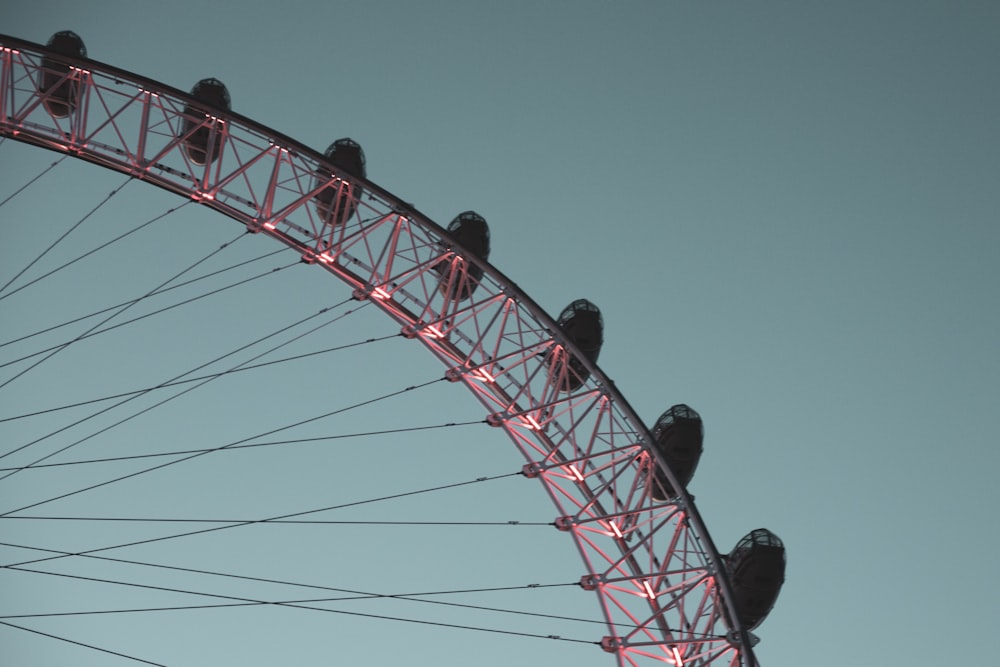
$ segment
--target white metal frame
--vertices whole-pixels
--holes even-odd
[[[185,106],[194,100],[182,91],[91,60],[78,60],[64,75],[78,87],[77,106],[65,119],[49,115],[37,88],[45,47],[0,35],[0,135],[72,155],[140,179],[199,202],[298,251],[304,260],[346,282],[358,299],[369,299],[445,365],[447,378],[468,388],[486,408],[489,423],[505,430],[525,458],[524,474],[541,481],[557,510],[556,526],[572,536],[583,560],[581,586],[597,593],[609,633],[600,643],[622,666],[661,665],[756,667],[750,633],[739,627],[722,561],[690,497],[668,472],[678,496],[663,504],[652,500],[650,483],[652,467],[665,463],[649,446],[649,432],[605,375],[562,336],[553,319],[495,268],[466,252],[441,228],[412,207],[372,183],[352,178],[324,160],[320,153],[237,114],[223,113],[196,118],[193,127],[207,125],[222,136],[221,152],[205,165],[194,164],[182,149]],[[321,189],[348,185],[364,194],[345,225],[324,226],[312,200]],[[470,280],[466,265],[471,262],[481,266],[484,275],[468,300],[452,301],[440,281]],[[566,374],[574,372],[566,355],[575,357],[590,375],[578,388],[567,392]],[[451,272],[434,270],[442,261],[451,262]]]

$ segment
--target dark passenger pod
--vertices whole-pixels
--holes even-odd
[[[42,72],[37,86],[40,93],[44,96],[43,103],[46,109],[54,118],[67,118],[77,107],[79,95],[79,83],[70,64],[56,57],[46,56],[41,60]],[[54,33],[47,43],[47,48],[59,54],[75,58],[85,58],[87,54],[83,40],[73,31],[66,30]]]
[[[557,323],[565,335],[584,355],[592,364],[597,362],[603,342],[603,319],[597,306],[584,298],[574,301],[563,310],[558,319]],[[572,391],[580,388],[589,377],[590,371],[574,357],[570,357],[567,350],[563,349],[557,356],[552,368],[552,376],[558,380],[565,374],[560,387],[561,391]],[[564,362],[568,357],[569,363]]]
[[[459,301],[469,298],[478,286],[483,276],[483,270],[478,265],[465,261],[459,256],[455,255],[434,265],[433,269],[439,274],[439,290],[450,300]],[[489,259],[490,247],[490,230],[485,218],[471,210],[458,214],[448,226],[447,230],[458,243],[476,257],[485,261]]]
[[[731,552],[725,557],[727,570],[732,587],[740,622],[748,629],[756,628],[765,618],[774,606],[784,580],[786,558],[784,544],[775,534],[763,527],[752,531],[740,540]]]
[[[231,102],[228,90],[222,82],[214,78],[206,78],[197,82],[190,93],[197,101],[197,105],[187,104],[184,109],[183,144],[185,152],[190,160],[196,164],[203,165],[213,162],[220,154],[225,126],[225,122],[213,115],[213,111],[227,112],[231,110]]]
[[[315,197],[315,206],[323,224],[334,227],[342,224],[353,215],[364,192],[362,188],[347,181],[338,179],[321,190]],[[329,162],[349,175],[359,179],[366,178],[365,156],[361,146],[349,137],[335,140],[323,154]],[[319,168],[313,187],[319,187],[334,176],[329,170]]]
[[[691,480],[703,452],[704,427],[700,415],[686,404],[679,404],[671,407],[661,415],[651,430],[653,446],[666,462],[679,483],[685,487]],[[666,474],[659,465],[654,463],[651,493],[653,499],[659,502],[664,502],[677,495]]]

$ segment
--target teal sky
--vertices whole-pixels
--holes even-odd
[[[649,423],[673,403],[688,402],[706,419],[706,452],[689,488],[719,548],[725,552],[752,528],[769,527],[788,545],[787,582],[755,649],[762,667],[987,664],[1000,587],[995,562],[1000,379],[1000,5],[990,2],[386,2],[52,2],[0,0],[0,32],[43,44],[58,29],[80,33],[90,57],[185,90],[208,75],[226,82],[236,111],[318,149],[345,135],[363,144],[370,179],[443,224],[472,208],[491,222],[493,263],[554,316],[572,299],[586,297],[601,307],[606,325],[600,366]],[[192,463],[24,513],[54,516],[268,516],[517,471],[521,462],[507,440],[483,425],[393,437],[257,450]],[[116,556],[367,590],[414,592],[577,581],[582,568],[566,536],[546,527],[277,526],[115,551]],[[287,615],[235,609],[19,619],[9,622],[172,665],[225,664],[611,665],[612,657],[591,646],[292,610]],[[350,296],[318,272],[297,265],[249,288],[124,329],[111,340],[72,348],[0,391],[0,417],[152,384]],[[440,376],[440,367],[414,346],[395,340],[196,392],[63,454],[63,460],[221,444]],[[241,232],[233,223],[190,205],[141,236],[0,303],[1,341],[141,294]],[[64,163],[0,210],[0,285],[118,185],[122,178],[91,165]],[[369,520],[552,521],[542,490],[517,477],[322,518]],[[188,604],[191,597],[9,571],[0,571],[0,615]],[[477,405],[454,386],[437,386],[296,434],[300,437],[481,419]],[[157,189],[132,183],[21,282],[179,203]],[[0,541],[74,551],[174,530],[171,526],[0,519]],[[322,597],[316,590],[296,592],[64,559],[52,571],[246,595]],[[137,664],[0,625],[0,649],[14,665]],[[131,468],[74,466],[22,473],[0,484],[3,511]],[[598,618],[597,600],[576,589],[450,596],[462,603]],[[441,617],[456,622],[597,640],[600,626],[452,611]],[[55,155],[6,140],[0,147],[0,201],[51,163]],[[362,311],[294,350],[301,352],[393,333],[388,321]],[[0,445],[16,445],[73,421],[61,415],[0,423]],[[426,609],[378,600],[341,605],[363,613],[420,616]],[[253,237],[215,260],[218,267],[277,248]],[[25,549],[5,549],[3,563],[30,559]],[[28,454],[0,459],[0,466],[27,464]],[[67,434],[37,456],[75,440]]]

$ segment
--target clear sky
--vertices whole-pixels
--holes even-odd
[[[318,149],[345,135],[364,145],[370,178],[444,225],[459,212],[474,208],[491,222],[492,262],[552,314],[581,296],[601,306],[606,324],[600,366],[649,422],[674,403],[689,402],[706,420],[706,452],[689,489],[721,551],[755,527],[770,527],[788,546],[787,581],[773,613],[757,631],[761,666],[989,664],[1000,589],[995,563],[1000,335],[1000,6],[993,2],[568,2],[53,2],[2,0],[0,32],[43,44],[58,29],[80,33],[91,57],[183,89],[210,75],[226,82],[236,111]],[[22,513],[26,515],[236,518],[271,516],[517,471],[521,460],[501,434],[482,425],[395,436],[252,449],[193,462]],[[280,525],[116,550],[110,556],[392,594],[575,581],[581,568],[567,537],[547,527]],[[592,646],[299,610],[236,608],[8,619],[12,623],[166,664],[609,665],[612,657]],[[71,348],[0,391],[0,417],[154,384],[347,297],[343,287],[301,265],[262,281]],[[436,362],[405,341],[392,340],[206,387],[78,446],[52,461],[216,446],[440,376]],[[0,342],[142,294],[241,232],[229,221],[191,205],[128,240],[0,303]],[[0,279],[7,280],[122,182],[119,175],[67,161],[0,210]],[[552,521],[542,490],[517,477],[316,517],[330,520]],[[213,603],[213,599],[7,570],[0,572],[0,615]],[[478,406],[454,386],[438,385],[294,432],[303,437],[482,419]],[[40,570],[247,597],[319,598],[331,593],[75,558],[37,566]],[[22,283],[178,203],[154,188],[132,183],[24,277]],[[73,551],[182,530],[175,525],[0,519],[0,541]],[[339,603],[335,608],[597,640],[601,626],[381,600]],[[0,483],[2,511],[135,468],[135,463],[26,471]],[[0,625],[0,657],[13,666],[137,663]],[[596,599],[571,587],[445,596],[455,602],[597,619]],[[362,310],[278,357],[393,333],[391,323]],[[50,164],[55,155],[6,141],[0,147],[0,200]],[[0,424],[3,451],[83,417],[94,407]],[[217,268],[276,249],[254,236],[211,260]],[[42,456],[115,421],[102,418],[30,450]],[[6,547],[2,563],[26,561],[36,552]],[[0,459],[0,468],[34,461],[27,453]],[[0,347],[0,363],[34,348]],[[295,264],[280,254],[258,266]],[[0,382],[21,366],[0,367]]]

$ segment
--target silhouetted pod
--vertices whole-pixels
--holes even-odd
[[[76,108],[79,95],[79,83],[74,78],[70,64],[56,57],[45,55],[41,63],[42,69],[38,89],[43,96],[43,103],[48,112],[54,117],[63,118],[69,116]],[[86,58],[86,48],[82,40],[76,33],[67,30],[55,33],[47,43],[47,48],[59,54],[76,58]]]
[[[206,78],[197,82],[190,92],[198,103],[186,105],[184,110],[183,139],[184,150],[191,161],[199,165],[204,165],[214,161],[219,157],[223,138],[224,122],[214,116],[218,112],[227,112],[231,110],[231,102],[228,90],[222,82],[214,78]]]
[[[702,420],[697,412],[685,404],[679,404],[673,406],[661,415],[651,430],[653,445],[661,455],[680,484],[686,487],[692,478],[702,453],[704,432]],[[676,495],[676,491],[671,484],[661,467],[656,466],[651,491],[653,499],[662,502]]]
[[[469,298],[481,281],[484,272],[478,265],[464,261],[459,255],[435,264],[433,268],[440,276],[439,287],[442,294],[454,301],[460,301]],[[490,234],[488,225],[485,219],[474,211],[465,211],[454,218],[446,229],[458,243],[479,259],[487,260],[490,252]]]
[[[568,339],[575,344],[589,361],[596,364],[603,342],[603,321],[598,307],[584,298],[573,302],[564,309],[558,319],[558,324]],[[572,391],[582,386],[590,374],[584,365],[574,357],[558,356],[553,368],[554,377],[560,377],[564,368],[563,358],[569,357],[568,371],[560,389],[566,391]]]
[[[332,226],[341,225],[354,214],[358,203],[363,194],[363,189],[346,181],[338,179],[320,191],[315,197],[316,209],[323,223]],[[341,138],[332,143],[324,154],[328,161],[351,176],[361,179],[366,178],[365,159],[364,152],[359,144],[350,138]],[[314,187],[319,187],[323,182],[331,179],[334,175],[326,169],[318,169]]]
[[[752,531],[738,542],[735,547],[726,558],[726,564],[740,621],[747,629],[752,629],[761,623],[773,607],[783,584],[786,560],[784,546],[781,540],[767,529],[760,528]]]

